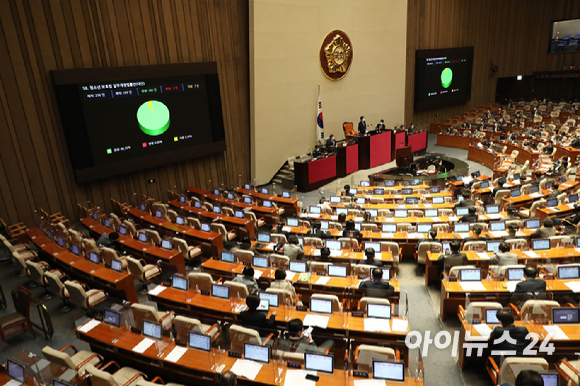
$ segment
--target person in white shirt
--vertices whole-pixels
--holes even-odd
[[[295,289],[290,281],[286,281],[286,272],[284,268],[278,268],[275,272],[275,280],[271,283],[270,288],[282,290],[289,292],[292,296],[293,301],[296,297],[296,293]]]

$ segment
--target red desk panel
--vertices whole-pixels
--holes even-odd
[[[413,154],[414,152],[425,150],[427,147],[427,131],[423,131],[423,132],[418,133],[408,136],[408,146],[411,146]]]
[[[359,170],[358,155],[358,145],[353,145],[351,146],[347,146],[346,149],[346,174],[349,174],[355,172]]]
[[[328,179],[332,178],[336,176],[336,156],[330,156],[332,157],[324,158],[319,160],[313,161],[308,162],[308,168],[309,184],[311,184]]]
[[[389,162],[392,160],[391,153],[391,132],[386,132],[378,135],[371,136],[370,141],[370,167],[372,168]]]
[[[406,132],[400,132],[395,134],[395,150],[406,146]]]

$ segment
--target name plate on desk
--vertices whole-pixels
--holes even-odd
[[[142,331],[140,329],[133,327],[131,327],[131,332],[139,334],[141,334]]]
[[[316,275],[320,276],[324,276],[327,275],[323,272],[316,272]]]
[[[202,295],[206,295],[208,296],[211,294],[209,293],[211,292],[202,290],[200,291]]]
[[[352,312],[352,316],[355,317],[364,317],[364,313],[362,312]]]
[[[367,278],[367,276],[365,275],[359,275],[358,278],[360,280],[366,280]]]
[[[457,282],[458,281],[457,278],[448,278],[448,281],[451,282]]]
[[[184,347],[187,347],[187,342],[185,341],[179,340],[175,340],[176,345]]]
[[[301,364],[297,363],[287,362],[287,366],[288,368],[292,368],[301,369],[302,368]]]
[[[368,372],[360,371],[356,371],[356,369],[353,373],[354,377],[364,378],[368,378],[369,377]]]
[[[299,311],[306,311],[308,310],[307,307],[303,306],[296,306],[296,310]]]
[[[242,354],[237,352],[229,351],[228,350],[228,355],[229,357],[240,358],[242,357]]]

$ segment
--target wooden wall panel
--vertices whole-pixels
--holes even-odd
[[[0,216],[9,222],[24,221],[32,225],[37,207],[52,212],[60,212],[72,219],[77,219],[76,203],[91,202],[107,211],[111,211],[110,198],[135,203],[135,194],[145,193],[158,199],[166,200],[166,190],[176,188],[182,190],[189,186],[209,188],[208,179],[216,186],[222,183],[229,187],[237,184],[239,174],[246,181],[249,177],[249,115],[248,2],[244,0],[5,0],[0,2],[0,137]],[[218,63],[227,149],[224,153],[155,168],[82,185],[77,184],[74,179],[59,118],[49,70],[62,69],[197,62],[214,61]],[[155,179],[155,184],[148,184],[147,179]]]
[[[496,0],[476,1],[454,0],[408,0],[406,97],[405,102],[405,119],[407,123],[423,124],[430,123],[441,123],[445,118],[459,115],[479,105],[495,101],[496,78],[520,75],[531,75],[534,71],[559,70],[565,65],[580,65],[580,53],[547,55],[551,21],[580,17],[580,2],[575,0]],[[474,46],[474,58],[471,100],[464,104],[423,112],[414,113],[413,108],[414,100],[415,50],[459,47]],[[491,61],[500,69],[496,74],[490,75]]]

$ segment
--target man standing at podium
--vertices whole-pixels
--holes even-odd
[[[385,127],[384,121],[385,120],[381,119],[379,124],[377,125],[376,130],[381,131],[385,130],[386,126]]]
[[[358,126],[358,130],[360,135],[365,135],[366,133],[366,122],[364,116],[361,116],[360,119]]]

